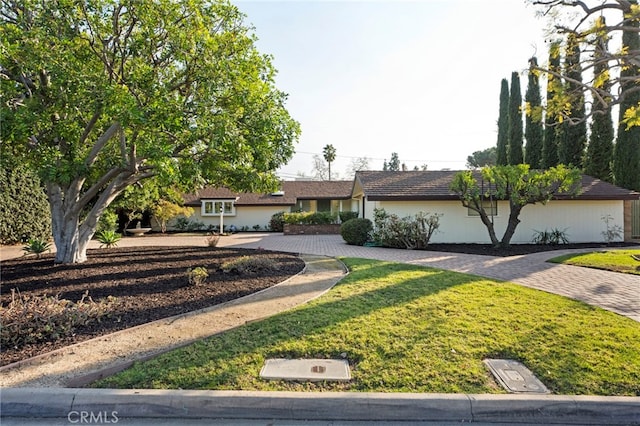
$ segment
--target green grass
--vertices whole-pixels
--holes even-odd
[[[617,272],[640,275],[640,262],[632,257],[632,255],[640,256],[640,250],[613,250],[611,251],[602,251],[579,254],[570,254],[553,258],[549,262],[565,264],[607,270]]]
[[[512,284],[469,275],[404,264],[348,258],[344,261],[352,271],[336,287],[320,298],[296,309],[259,322],[252,323],[136,365],[126,371],[97,383],[97,387],[323,391],[434,392],[455,393],[504,393],[481,363],[484,358],[507,358],[519,360],[534,372],[552,392],[562,394],[640,395],[640,323],[576,301]],[[266,358],[343,358],[350,360],[353,381],[346,383],[300,383],[260,380],[259,372]]]

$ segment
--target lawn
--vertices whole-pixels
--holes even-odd
[[[559,296],[507,283],[464,274],[410,265],[360,259],[345,258],[351,273],[327,294],[294,310],[231,331],[135,365],[124,372],[96,383],[96,387],[324,391],[484,393],[504,393],[481,363],[484,358],[508,358],[522,361],[555,394],[640,395],[640,324],[610,312]],[[347,358],[353,371],[350,383],[310,383],[262,381],[259,372],[266,358]]]
[[[601,251],[578,254],[569,254],[551,259],[550,262],[607,270],[617,272],[640,275],[640,262],[632,257],[633,256],[640,258],[640,250],[614,250],[610,251]]]

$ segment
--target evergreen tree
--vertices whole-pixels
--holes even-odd
[[[626,111],[633,107],[640,105],[640,92],[636,83],[640,80],[640,65],[630,57],[625,60],[620,76],[621,82],[621,92],[620,114],[617,140],[614,151],[614,159],[613,168],[616,185],[630,189],[640,190],[640,126],[628,127],[624,120]],[[624,31],[622,37],[623,51],[640,52],[640,19],[636,16],[634,20],[630,17],[625,20],[625,26],[631,28]],[[638,7],[637,0],[633,0],[631,6]]]
[[[557,136],[559,125],[556,115],[548,112],[545,112],[545,125],[543,137],[542,158],[542,168],[547,169],[559,165],[558,156],[558,151]],[[555,72],[560,68],[560,43],[556,41],[551,43],[549,51],[549,67],[550,71]],[[554,104],[554,94],[558,86],[560,86],[560,80],[556,78],[553,74],[549,73],[547,76],[547,87],[546,100],[548,106]]]
[[[497,152],[497,165],[507,165],[508,163],[507,151],[508,139],[508,124],[509,88],[507,79],[502,79],[501,83],[500,100],[499,110],[498,127]]]
[[[511,81],[511,91],[509,99],[508,130],[508,164],[513,165],[521,164],[524,162],[523,153],[523,132],[522,109],[521,111],[522,101],[520,79],[517,72],[512,72]]]
[[[14,244],[28,241],[30,239],[36,239],[49,240],[51,236],[51,217],[45,192],[37,176],[26,168],[18,166],[14,168],[4,164],[0,169],[0,244]],[[5,157],[4,162],[9,162]]]
[[[537,58],[533,57],[530,60],[530,68],[528,78],[528,85],[525,100],[527,107],[525,134],[526,144],[526,163],[530,165],[532,169],[538,169],[542,167],[542,156],[543,134],[541,101],[539,77],[539,73],[532,68],[537,65]]]
[[[611,114],[611,109],[608,103],[601,103],[594,100],[590,137],[585,160],[585,174],[610,182],[612,181],[612,173],[611,166],[613,151],[614,129]],[[595,80],[599,82],[599,87],[608,92],[611,90],[611,84],[609,76],[609,69],[608,64],[604,61],[599,59],[603,58],[608,48],[608,38],[606,33],[597,33],[598,38],[595,43],[594,62],[596,64],[594,68]],[[596,23],[596,28],[605,28],[605,17],[599,17]]]
[[[387,164],[387,170],[390,171],[400,171],[400,161],[397,153],[393,152],[391,155],[391,159],[390,160]]]
[[[582,81],[582,72],[580,60],[580,46],[574,35],[570,34],[567,38],[567,42],[565,62],[565,74],[567,78],[566,84],[567,92],[571,94],[570,101],[570,119],[566,120],[562,123],[563,131],[563,136],[560,141],[559,150],[559,161],[563,164],[580,168],[582,167],[584,152],[586,144],[586,129],[584,96],[578,83]]]

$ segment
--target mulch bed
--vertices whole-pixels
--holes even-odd
[[[73,265],[54,265],[53,255],[45,255],[38,259],[33,257],[2,261],[2,280],[0,284],[0,302],[4,308],[11,302],[11,289],[17,289],[23,297],[46,294],[75,302],[79,301],[85,292],[96,302],[111,296],[116,298],[111,314],[100,322],[76,328],[72,336],[55,341],[30,344],[20,348],[1,347],[0,365],[4,365],[89,339],[156,320],[208,307],[254,293],[279,283],[304,269],[304,261],[292,254],[259,250],[199,247],[138,247],[88,250],[88,259],[85,263]],[[222,264],[243,256],[267,258],[276,263],[278,267],[250,274],[243,273],[223,272],[220,268]],[[209,275],[205,285],[189,285],[186,270],[196,267],[205,267]]]

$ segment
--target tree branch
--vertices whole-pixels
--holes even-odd
[[[80,138],[80,146],[84,145],[85,142],[95,125],[101,114],[101,112],[100,111],[96,111],[89,122],[85,127],[85,129],[83,133]]]
[[[114,122],[98,139],[85,159],[84,163],[87,168],[91,167],[95,162],[100,152],[106,144],[118,131],[122,131],[122,128],[119,122]]]

